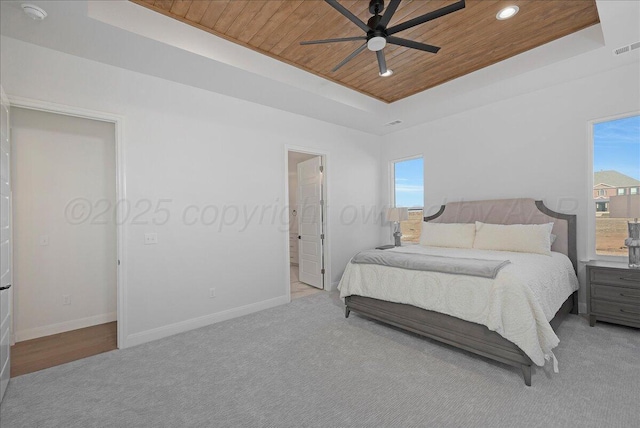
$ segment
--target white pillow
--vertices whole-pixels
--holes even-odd
[[[491,224],[475,222],[476,233],[473,248],[491,250],[508,251],[532,253],[551,255],[551,231],[553,227],[553,223],[541,224],[521,224],[507,225]]]
[[[423,222],[420,240],[420,244],[426,246],[442,247],[461,248],[472,248],[475,235],[475,224],[471,223],[441,223]]]

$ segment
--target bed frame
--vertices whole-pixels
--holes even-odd
[[[356,295],[345,297],[345,317],[349,317],[351,311],[450,345],[516,367],[521,367],[525,384],[531,387],[531,373],[532,361],[519,347],[485,326],[440,313],[423,309],[410,305],[390,302]],[[567,255],[577,270],[576,238],[576,216],[558,213],[550,210],[542,202],[531,199],[509,199],[490,201],[460,202],[442,205],[438,213],[424,218],[425,221],[448,223],[469,223],[477,221],[498,224],[538,224],[554,222],[553,232],[557,237],[551,249]],[[563,304],[550,323],[555,330],[560,324],[567,313],[578,314],[578,294],[576,290]]]

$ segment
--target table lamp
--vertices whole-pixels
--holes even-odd
[[[388,208],[387,210],[386,217],[387,221],[395,223],[395,231],[393,234],[395,241],[394,245],[397,247],[401,246],[401,239],[400,222],[403,221],[408,220],[408,208]]]

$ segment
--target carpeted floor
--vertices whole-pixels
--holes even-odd
[[[533,387],[526,387],[518,370],[397,330],[356,315],[344,320],[342,305],[335,293],[318,293],[286,305],[125,350],[115,351],[12,379],[0,412],[1,428],[22,427],[368,427],[505,427],[538,426],[622,427],[639,425],[640,411],[640,335],[638,330],[599,323],[592,329],[584,318],[570,315],[558,332],[562,342],[556,353],[560,362],[560,374],[553,374],[548,367],[534,370]]]

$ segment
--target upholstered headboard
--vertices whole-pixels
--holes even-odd
[[[438,213],[424,218],[425,221],[444,223],[472,223],[476,221],[493,224],[540,224],[554,222],[552,232],[557,237],[550,250],[562,253],[568,256],[576,270],[577,268],[576,235],[576,216],[554,212],[546,207],[542,201],[524,199],[511,199],[497,200],[453,202],[442,205]]]

